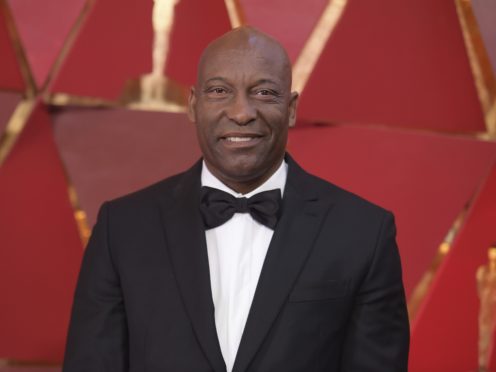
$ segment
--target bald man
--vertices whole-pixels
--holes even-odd
[[[203,157],[191,169],[135,193],[103,204],[83,261],[75,295],[64,366],[65,372],[88,371],[208,372],[407,371],[409,331],[399,256],[395,241],[394,219],[390,213],[329,183],[308,174],[286,153],[288,126],[295,122],[298,94],[291,91],[291,67],[286,53],[279,43],[255,29],[244,27],[232,31],[211,43],[204,52],[199,63],[197,80],[189,98],[189,117],[195,125]]]

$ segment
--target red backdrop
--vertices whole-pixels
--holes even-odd
[[[392,210],[396,214],[406,287],[410,294],[433,260],[438,247],[457,216],[479,191],[461,232],[442,265],[413,324],[410,371],[464,371],[476,369],[476,324],[477,302],[474,279],[476,267],[484,261],[485,248],[493,241],[496,207],[494,203],[496,141],[483,141],[471,134],[485,130],[484,121],[453,0],[376,0],[349,0],[333,34],[328,39],[301,97],[298,126],[290,132],[289,150],[306,169]],[[47,107],[39,103],[18,137],[9,155],[0,167],[0,290],[3,295],[0,310],[0,358],[60,363],[72,296],[82,249],[67,188],[72,184],[90,225],[101,201],[133,190],[187,167],[199,154],[192,126],[183,114],[136,111],[122,108]],[[84,0],[16,0],[0,2],[0,151],[7,142],[4,129],[10,119],[22,121],[22,116],[12,117],[26,87],[14,50],[24,48],[39,88],[48,83],[47,93],[61,93],[113,100],[119,98],[128,79],[136,79],[151,70],[152,29],[151,20],[152,0],[94,0],[79,29],[73,29],[84,5]],[[182,0],[176,7],[166,74],[185,86],[194,83],[196,62],[203,48],[210,40],[231,28],[224,0]],[[287,48],[292,60],[296,61],[328,2],[323,0],[238,1],[247,22],[279,38]],[[4,3],[11,6],[21,44],[7,28]],[[496,21],[484,12],[484,31]],[[60,70],[53,70],[55,60],[62,56]],[[76,36],[73,43],[67,43],[71,28]],[[314,125],[323,122],[339,125]]]

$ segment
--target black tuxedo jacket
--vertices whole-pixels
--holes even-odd
[[[234,365],[234,372],[386,371],[407,371],[409,328],[402,280],[400,260],[396,246],[394,220],[390,213],[305,172],[288,156],[288,173],[281,215],[270,244]],[[75,295],[63,371],[68,372],[128,371],[139,372],[221,372],[226,370],[216,333],[204,228],[199,209],[201,161],[194,168],[138,192],[104,204],[85,253]]]

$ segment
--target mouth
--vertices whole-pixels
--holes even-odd
[[[223,139],[229,142],[248,142],[258,137],[236,137],[232,136],[234,137],[226,137]]]
[[[263,137],[261,134],[253,133],[230,133],[220,137],[220,139],[226,146],[239,148],[242,147],[250,147],[255,145],[259,143]]]

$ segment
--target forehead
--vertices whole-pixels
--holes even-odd
[[[253,44],[247,43],[243,45],[233,46],[231,45],[218,47],[206,53],[200,64],[198,74],[199,84],[213,77],[219,77],[227,79],[241,79],[245,80],[256,79],[265,79],[269,78],[283,84],[290,83],[290,68],[284,53],[280,50],[269,45],[258,43]]]

